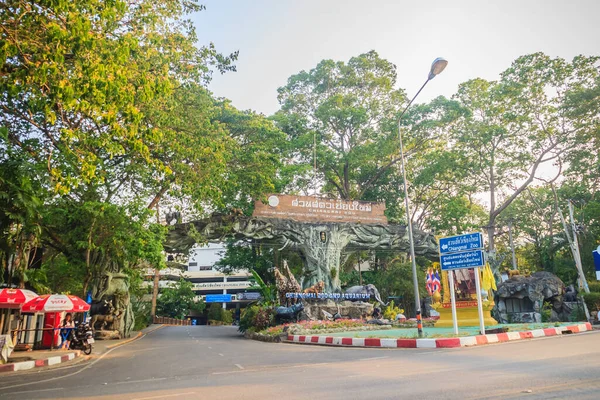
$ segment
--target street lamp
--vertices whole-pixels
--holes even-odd
[[[407,220],[407,225],[409,236],[410,256],[411,256],[415,303],[416,316],[417,320],[418,336],[423,337],[421,317],[421,311],[417,272],[412,225],[412,218],[410,209],[410,205],[408,193],[403,146],[401,131],[401,124],[402,118],[408,109],[429,81],[442,72],[449,62],[442,58],[436,58],[433,62],[427,79],[423,85],[401,113],[398,120],[398,134],[400,150],[402,175],[403,179],[403,184],[405,199],[405,205]]]

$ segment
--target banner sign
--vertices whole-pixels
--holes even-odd
[[[215,302],[219,303],[230,302],[232,301],[232,295],[230,294],[224,294],[220,295],[206,295],[205,300],[208,303]]]
[[[483,235],[479,232],[461,235],[441,238],[439,240],[439,251],[440,255],[459,252],[468,251],[479,249],[483,249]]]
[[[440,258],[441,270],[450,270],[466,268],[472,268],[483,267],[485,264],[485,260],[484,255],[482,250],[476,250],[474,251],[464,252],[445,255],[441,255]]]
[[[256,292],[248,292],[244,293],[238,293],[236,296],[238,300],[251,300],[251,301],[260,299],[261,297],[260,293]]]
[[[268,203],[266,204],[256,200],[253,216],[258,217],[286,219],[303,222],[349,222],[369,224],[387,224],[387,218],[384,214],[385,208],[385,203],[380,203],[322,198],[311,196],[299,196],[283,195],[277,194],[268,197]]]
[[[337,299],[350,300],[348,299],[357,300],[367,300],[370,298],[370,294],[344,293],[286,293],[286,298],[301,299]]]
[[[245,288],[250,287],[251,283],[247,281],[241,281],[237,282],[217,282],[195,283],[193,285],[193,290],[210,289],[224,289]]]

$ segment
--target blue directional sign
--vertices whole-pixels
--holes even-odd
[[[442,238],[439,239],[439,251],[440,255],[482,249],[484,246],[482,233],[478,232]]]
[[[214,302],[217,303],[231,302],[232,300],[232,295],[230,294],[221,294],[217,295],[206,295],[205,302],[210,303]]]
[[[469,251],[457,253],[441,255],[440,258],[441,270],[450,270],[468,268],[473,268],[482,267],[485,265],[485,261],[484,254],[482,250],[476,250],[472,251]]]

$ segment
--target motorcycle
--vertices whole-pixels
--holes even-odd
[[[82,350],[84,354],[89,355],[92,351],[92,345],[94,342],[93,333],[92,329],[88,323],[81,323],[76,326],[73,332],[73,336],[70,343],[70,349],[77,350]]]

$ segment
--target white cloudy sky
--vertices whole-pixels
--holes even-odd
[[[440,55],[449,60],[449,67],[425,89],[419,100],[426,101],[439,95],[451,96],[461,82],[477,77],[493,80],[518,56],[539,51],[569,59],[578,54],[600,55],[600,0],[504,0],[500,1],[438,0],[417,1],[395,0],[204,0],[207,10],[192,16],[201,43],[213,42],[219,51],[226,53],[239,50],[238,72],[215,76],[210,88],[217,96],[230,98],[237,108],[254,110],[270,115],[278,109],[276,88],[284,85],[288,77],[302,70],[313,68],[321,59],[347,60],[351,57],[373,49],[398,66],[398,85],[412,95],[425,80],[431,61]]]

